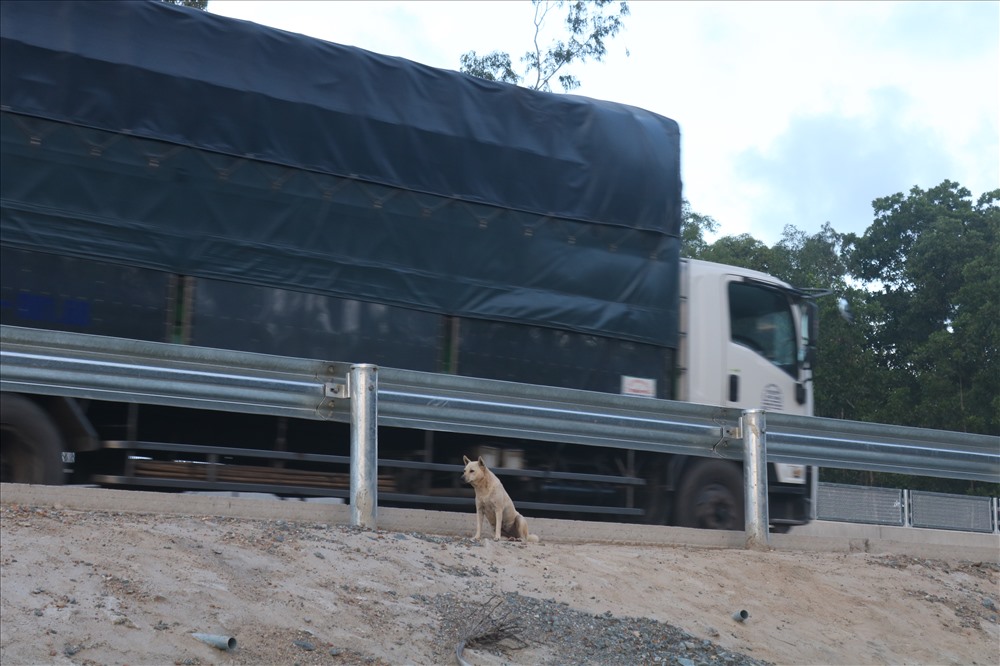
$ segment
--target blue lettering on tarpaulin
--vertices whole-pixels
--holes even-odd
[[[51,322],[55,321],[55,299],[51,297],[22,292],[17,294],[17,313],[20,318],[33,321],[44,321]]]
[[[17,316],[25,320],[60,324],[66,326],[79,327],[83,328],[91,325],[90,303],[86,300],[72,298],[62,299],[61,303],[54,298],[49,296],[21,292],[17,294],[16,305]]]
[[[83,327],[87,327],[91,324],[90,311],[90,303],[81,299],[66,299],[63,304],[61,322],[68,326]]]

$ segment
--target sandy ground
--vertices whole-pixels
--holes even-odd
[[[777,664],[1000,664],[1000,567],[994,562],[918,558],[891,554],[771,551],[593,543],[543,540],[538,544],[484,541],[427,532],[367,531],[332,523],[223,517],[141,514],[4,502],[0,508],[0,657],[2,664],[453,664],[455,627],[446,626],[425,600],[449,593],[486,602],[494,593],[516,592],[603,617],[644,617],[667,623],[733,652]],[[559,642],[554,641],[496,655],[466,650],[466,659],[475,664],[559,662]],[[238,649],[224,652],[192,638],[195,632],[235,637]],[[737,624],[730,614],[745,608],[751,617]]]

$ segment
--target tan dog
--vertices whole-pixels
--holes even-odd
[[[477,518],[475,539],[480,539],[484,516],[495,530],[495,540],[500,540],[501,536],[519,539],[523,542],[535,542],[539,540],[537,536],[529,533],[525,518],[516,511],[512,501],[498,478],[486,465],[481,456],[475,461],[470,460],[467,456],[463,456],[465,467],[462,477],[465,482],[473,486],[475,493],[475,499]]]

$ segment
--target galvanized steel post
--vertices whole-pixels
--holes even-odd
[[[377,508],[377,395],[378,387],[377,366],[369,364],[351,365],[349,381],[351,416],[350,426],[351,462],[350,496],[352,525],[372,529],[376,528]]]
[[[745,514],[746,549],[766,550],[768,546],[769,520],[767,501],[766,419],[764,410],[744,410],[741,419],[741,429],[744,446]]]
[[[903,523],[903,527],[912,527],[911,502],[910,491],[907,489],[903,489],[901,495]]]

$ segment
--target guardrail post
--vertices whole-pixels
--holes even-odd
[[[372,529],[376,528],[377,508],[377,366],[369,364],[351,365],[349,381],[350,393],[350,425],[351,463],[350,496],[352,525]]]
[[[764,410],[744,410],[740,422],[744,446],[745,513],[746,549],[768,550],[769,519],[767,501],[766,419]]]
[[[903,527],[913,527],[912,520],[912,510],[910,491],[907,489],[903,489],[901,494],[902,496],[902,509]]]
[[[993,532],[996,534],[1000,534],[1000,498],[994,497],[991,502],[991,516],[993,524]]]

